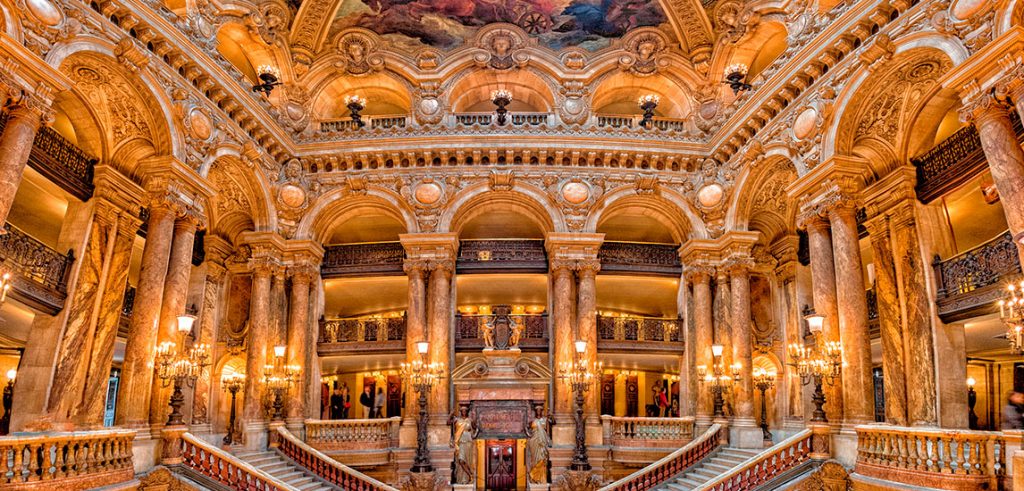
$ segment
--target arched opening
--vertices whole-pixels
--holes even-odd
[[[656,95],[661,99],[655,111],[655,116],[679,119],[685,119],[690,115],[692,106],[689,100],[689,88],[680,85],[669,77],[658,75],[640,77],[628,72],[619,72],[602,80],[596,89],[591,103],[595,113],[605,115],[631,115],[643,113],[638,107],[638,97],[651,94]]]
[[[361,114],[370,116],[379,115],[408,115],[411,111],[411,98],[408,88],[401,82],[390,75],[382,73],[375,73],[359,77],[340,76],[323,85],[315,97],[312,111],[316,118],[323,120],[348,118],[351,112],[346,108],[345,98],[349,96],[360,96],[366,100],[366,105]]]
[[[491,100],[492,91],[501,89],[512,92],[512,102],[507,108],[514,112],[551,112],[554,107],[554,97],[548,83],[538,75],[527,70],[516,70],[505,72],[490,70],[474,71],[457,81],[451,88],[449,92],[452,96],[450,103],[453,111],[461,113],[482,112],[492,112],[495,107]]]

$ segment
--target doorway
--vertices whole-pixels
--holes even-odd
[[[516,440],[487,440],[485,451],[486,461],[485,490],[490,491],[516,491]]]

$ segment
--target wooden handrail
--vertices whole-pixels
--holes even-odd
[[[720,445],[720,434],[722,430],[722,425],[714,424],[702,435],[681,448],[646,467],[606,486],[602,487],[599,491],[640,491],[650,489],[664,482],[701,461]]]
[[[201,474],[233,489],[248,491],[266,491],[270,490],[289,491],[300,491],[296,488],[285,483],[231,454],[213,446],[189,433],[184,433],[181,438],[183,448],[182,457],[185,465]]]
[[[800,464],[809,460],[812,448],[812,430],[804,430],[751,458],[718,477],[707,482],[698,487],[693,491],[720,491],[737,489],[741,482],[744,489],[752,489],[757,486],[765,483]]]
[[[281,425],[277,430],[279,449],[281,453],[326,481],[340,487],[345,490],[356,491],[398,491],[397,489],[344,465],[298,439]]]
[[[7,490],[28,489],[43,489],[39,482],[47,482],[49,488],[56,489],[75,490],[102,486],[131,480],[134,473],[132,445],[136,432],[131,430],[110,429],[98,431],[23,434],[0,437],[0,488]]]

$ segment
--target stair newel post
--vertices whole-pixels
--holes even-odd
[[[811,447],[810,458],[814,460],[823,461],[830,458],[830,448],[832,429],[831,425],[823,422],[818,424],[810,424],[809,427],[812,433],[811,440]]]
[[[268,438],[268,448],[278,448],[281,444],[280,429],[285,427],[285,422],[281,420],[273,420],[268,425],[268,429],[269,433]]]
[[[163,443],[161,450],[161,464],[165,466],[177,465],[183,463],[183,443],[182,436],[188,431],[188,426],[165,426],[161,431]]]

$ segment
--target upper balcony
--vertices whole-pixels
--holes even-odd
[[[365,317],[334,319],[320,319],[319,324],[318,355],[325,356],[337,354],[358,352],[365,353],[403,353],[405,349],[406,317]]]
[[[945,260],[936,257],[933,266],[938,286],[937,295],[938,314],[945,323],[954,322],[991,313],[996,310],[996,303],[1002,295],[1005,281],[1014,279],[1020,275],[1021,271],[1018,249],[1009,232],[1005,232],[991,240],[963,253]]]
[[[9,223],[4,226],[5,233],[0,236],[0,265],[13,276],[13,287],[10,293],[16,300],[50,315],[54,315],[63,309],[67,295],[68,276],[75,258],[71,249],[65,254],[57,252]]]
[[[683,353],[684,347],[681,330],[685,327],[682,319],[632,316],[614,316],[598,315],[597,319],[598,327],[598,349],[602,351],[614,351],[664,353]]]
[[[94,168],[98,161],[70,142],[50,127],[44,126],[39,129],[34,141],[29,158],[28,165],[70,194],[83,201],[90,199],[94,191],[93,178]],[[5,112],[0,118],[0,133],[6,125],[7,115]]]

